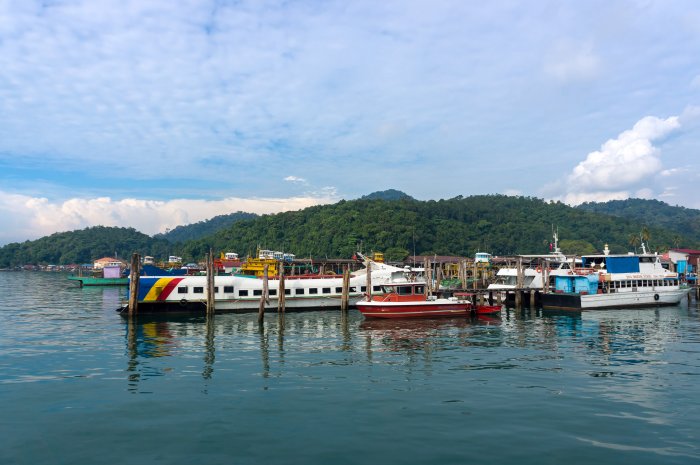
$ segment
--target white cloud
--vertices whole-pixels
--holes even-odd
[[[131,199],[116,200],[106,197],[85,199],[75,198],[59,202],[53,202],[43,198],[0,192],[0,215],[7,226],[0,229],[0,244],[33,239],[51,234],[58,231],[66,231],[99,225],[108,226],[131,227],[150,235],[178,226],[208,219],[214,216],[239,211],[266,214],[302,209],[310,206],[334,202],[338,199],[330,196],[309,196],[285,198],[227,198],[219,200],[199,200],[177,199],[166,201]]]
[[[284,181],[296,183],[305,183],[307,182],[306,179],[300,177],[292,176],[288,176],[284,178]]]
[[[585,160],[579,163],[568,177],[566,185],[567,192],[564,196],[564,201],[571,204],[577,204],[583,201],[600,201],[627,198],[631,189],[638,194],[651,198],[652,192],[649,187],[644,185],[660,172],[662,167],[658,149],[651,143],[666,136],[680,127],[679,118],[675,116],[664,119],[648,116],[638,121],[632,129],[622,132],[617,138],[609,140],[603,144],[600,150],[589,153]]]

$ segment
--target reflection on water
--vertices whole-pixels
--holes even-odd
[[[75,451],[85,450],[111,464],[126,456],[106,444],[134,444],[134,428],[154,436],[146,451],[140,443],[129,457],[144,456],[144,463],[197,461],[194,442],[229,452],[218,462],[288,463],[293,450],[301,463],[326,463],[342,451],[347,463],[383,460],[407,463],[469,463],[488,455],[496,463],[564,462],[574,456],[587,463],[691,463],[699,460],[697,427],[700,366],[700,318],[696,304],[656,309],[554,313],[537,310],[504,310],[499,317],[392,320],[366,320],[357,311],[267,314],[261,327],[255,314],[167,318],[122,318],[115,313],[125,289],[72,287],[59,276],[39,273],[0,273],[0,386],[4,418],[15,418],[17,423],[3,430],[0,463],[49,463],[59,450],[67,463],[84,463]],[[400,424],[402,440],[390,447],[375,439],[393,430]],[[271,434],[277,447],[253,448],[249,445]],[[194,431],[207,431],[195,441],[189,436]],[[426,446],[426,428],[436,432]],[[40,437],[45,449],[33,448]],[[531,438],[551,438],[546,443]]]

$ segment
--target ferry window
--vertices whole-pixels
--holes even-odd
[[[336,293],[342,293],[342,287],[336,287],[335,290]]]
[[[291,289],[285,289],[285,295],[291,295]]]
[[[188,291],[188,287],[186,286],[179,286],[177,289],[178,294],[186,294]]]
[[[367,291],[367,287],[365,286],[361,286],[360,291],[361,292],[365,292]]]
[[[381,290],[381,286],[373,286],[373,291],[376,292],[380,292]]]
[[[325,294],[330,294],[331,292],[331,288],[322,288],[322,293]]]
[[[309,288],[309,294],[318,294],[318,288]]]
[[[418,294],[423,294],[425,292],[424,287],[425,286],[416,286],[415,289],[415,293]]]
[[[398,286],[397,289],[397,294],[402,295],[408,295],[412,294],[412,290],[411,286]]]
[[[570,269],[570,267],[568,263],[563,263],[560,269]]]
[[[357,287],[354,286],[349,288],[349,292],[354,293],[358,292],[357,291]]]
[[[253,295],[256,296],[262,296],[262,290],[253,290]]]
[[[193,290],[194,293],[204,293],[204,288],[202,287],[194,287]]]
[[[277,290],[275,289],[269,289],[269,295],[272,296],[276,296],[277,294]]]
[[[305,290],[306,289],[300,288],[302,289],[295,289],[295,294],[298,295],[303,295]]]
[[[232,286],[224,286],[224,293],[233,293],[234,291],[234,287]]]
[[[247,296],[248,296],[248,290],[239,290],[239,295],[240,297]]]
[[[218,293],[219,291],[219,289],[216,285],[214,288],[214,293]]]

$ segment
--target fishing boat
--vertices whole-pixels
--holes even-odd
[[[556,276],[554,292],[546,293],[540,297],[543,309],[583,310],[590,309],[619,309],[635,307],[652,307],[678,304],[687,295],[688,289],[681,285],[678,273],[672,272],[664,268],[658,255],[647,253],[644,244],[642,254],[610,255],[607,244],[603,255],[582,256],[582,267],[574,269],[570,275]]]
[[[461,296],[455,296],[447,298],[442,298],[425,294],[425,282],[395,282],[382,285],[382,295],[373,296],[371,300],[359,301],[356,305],[358,309],[365,317],[374,318],[405,318],[451,316],[470,316],[473,310],[471,301]]]
[[[138,313],[163,314],[188,313],[204,313],[206,305],[207,276],[140,276],[138,286]],[[231,312],[240,313],[259,311],[261,299],[266,309],[277,309],[280,295],[280,276],[274,276],[269,278],[250,275],[219,275],[214,277],[214,304],[217,313]],[[343,288],[343,278],[339,275],[299,275],[284,277],[284,299],[286,311],[295,311],[340,308]],[[370,270],[372,287],[371,293],[378,294],[382,292],[382,285],[405,275],[406,269],[372,261],[363,256],[365,268],[351,273],[349,284],[349,305],[354,305],[367,294],[368,270]],[[125,313],[129,310],[123,305],[118,311]]]

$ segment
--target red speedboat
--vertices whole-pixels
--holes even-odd
[[[473,311],[475,315],[489,315],[500,314],[502,307],[501,305],[497,305],[479,304],[477,303],[473,305]],[[455,293],[454,295],[459,298],[463,299],[468,298],[472,298],[476,302],[478,297],[472,293]]]
[[[470,316],[472,312],[472,304],[470,300],[460,297],[440,298],[425,295],[425,283],[417,282],[411,283],[406,282],[402,283],[383,285],[384,295],[375,296],[370,301],[360,301],[356,305],[359,310],[365,317],[378,318],[405,318],[451,316]]]

